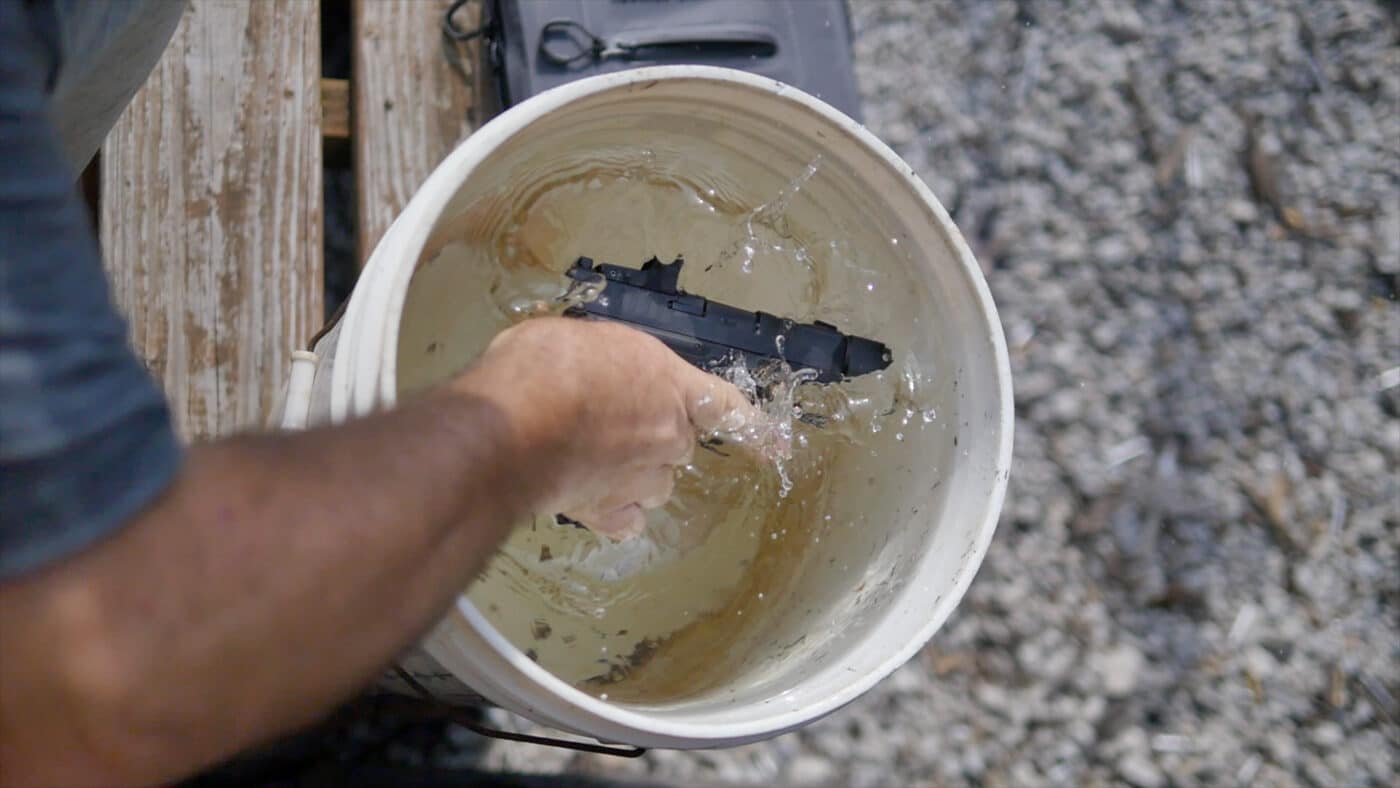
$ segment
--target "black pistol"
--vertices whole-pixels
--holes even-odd
[[[637,269],[595,262],[590,258],[581,256],[566,274],[577,282],[588,283],[607,280],[600,298],[567,309],[565,315],[619,321],[654,336],[694,366],[709,371],[740,356],[751,369],[766,362],[780,360],[795,369],[814,369],[817,382],[831,383],[885,369],[891,364],[891,350],[879,341],[841,333],[837,328],[824,322],[803,323],[761,312],[748,311],[680,291],[678,283],[683,261],[680,257],[667,265],[654,257]]]

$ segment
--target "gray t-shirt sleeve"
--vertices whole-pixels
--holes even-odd
[[[182,456],[162,393],[129,347],[125,324],[112,305],[96,242],[52,123],[49,95],[56,71],[56,45],[39,4],[0,2],[0,580],[34,570],[69,556],[118,529],[164,492],[178,472]]]

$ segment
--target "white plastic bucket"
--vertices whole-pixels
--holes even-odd
[[[344,420],[393,405],[407,369],[423,370],[424,358],[401,342],[400,327],[418,269],[435,245],[434,237],[531,158],[574,144],[590,129],[619,140],[660,130],[680,149],[693,139],[731,154],[729,178],[779,185],[819,155],[822,167],[803,189],[812,199],[851,217],[857,234],[883,240],[873,261],[894,281],[887,321],[877,326],[877,336],[930,372],[935,383],[934,404],[943,429],[931,441],[884,444],[872,468],[846,467],[832,507],[862,513],[872,526],[824,541],[801,586],[805,607],[775,624],[770,636],[785,643],[722,691],[668,704],[630,706],[602,701],[557,679],[514,646],[463,596],[420,648],[401,663],[424,687],[449,702],[467,702],[476,695],[543,724],[608,741],[647,747],[697,748],[730,746],[771,737],[809,723],[855,699],[914,655],[954,610],[979,566],[995,528],[1009,471],[1013,424],[1010,374],[1004,339],[986,283],[964,240],[939,203],[908,166],[864,128],[822,102],[787,85],[736,70],[668,65],[588,78],[539,95],[503,113],[468,138],[434,171],[376,247],[338,324],[317,341],[313,353],[298,352],[280,424],[287,428]],[[855,574],[823,570],[828,555],[859,566]],[[419,294],[418,303],[453,298],[449,293]]]

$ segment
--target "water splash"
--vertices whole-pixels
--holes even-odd
[[[810,271],[814,269],[811,256],[805,245],[798,240],[788,222],[788,210],[793,199],[807,182],[818,172],[822,158],[819,154],[805,166],[804,171],[781,188],[776,196],[745,214],[740,224],[742,235],[736,245],[740,271],[745,274],[752,274],[757,256],[766,252],[782,253],[788,250],[782,242],[786,241],[791,247],[791,256],[794,262]],[[765,228],[777,237],[775,241],[766,238]]]
[[[739,427],[711,436],[754,452],[769,463],[779,478],[778,498],[786,498],[793,488],[789,467],[794,457],[794,446],[800,448],[801,442],[796,436],[795,425],[803,412],[797,401],[799,387],[815,381],[819,373],[809,369],[794,369],[783,361],[770,361],[751,368],[743,357],[735,357],[711,371],[735,386],[756,406],[758,417],[746,422]],[[783,337],[779,337],[777,349],[781,354]]]
[[[535,317],[560,315],[569,309],[601,299],[606,286],[606,279],[600,276],[590,280],[580,281],[553,271],[531,266],[501,267],[491,286],[490,293],[493,303],[505,318],[513,324]]]

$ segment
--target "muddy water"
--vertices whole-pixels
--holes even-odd
[[[762,641],[764,622],[785,604],[831,521],[825,513],[833,485],[828,470],[840,453],[865,450],[871,436],[887,428],[913,435],[937,416],[920,405],[922,377],[899,360],[890,370],[836,386],[807,385],[800,370],[734,367],[717,371],[751,393],[762,386],[774,394],[760,403],[768,417],[758,452],[729,440],[698,452],[692,465],[678,470],[677,493],[665,508],[651,513],[643,536],[619,544],[545,516],[520,526],[468,592],[470,599],[508,639],[559,677],[610,701],[658,704],[715,689]],[[804,321],[822,319],[849,330],[842,318],[880,308],[874,275],[865,286],[828,293],[828,281],[864,282],[861,262],[848,258],[842,241],[791,221],[785,209],[822,165],[816,159],[778,191],[746,204],[731,185],[679,176],[648,151],[619,149],[574,166],[554,167],[548,175],[471,207],[460,229],[418,273],[403,327],[405,343],[431,347],[429,362],[406,371],[400,388],[413,389],[440,379],[484,347],[499,330],[523,319],[562,311],[569,281],[561,275],[579,256],[634,267],[651,257],[685,258],[681,287],[745,309],[758,309]],[[469,295],[434,284],[460,265],[473,266],[491,286]],[[417,326],[408,316],[453,298],[454,325]],[[599,294],[574,290],[567,298],[584,300]]]

